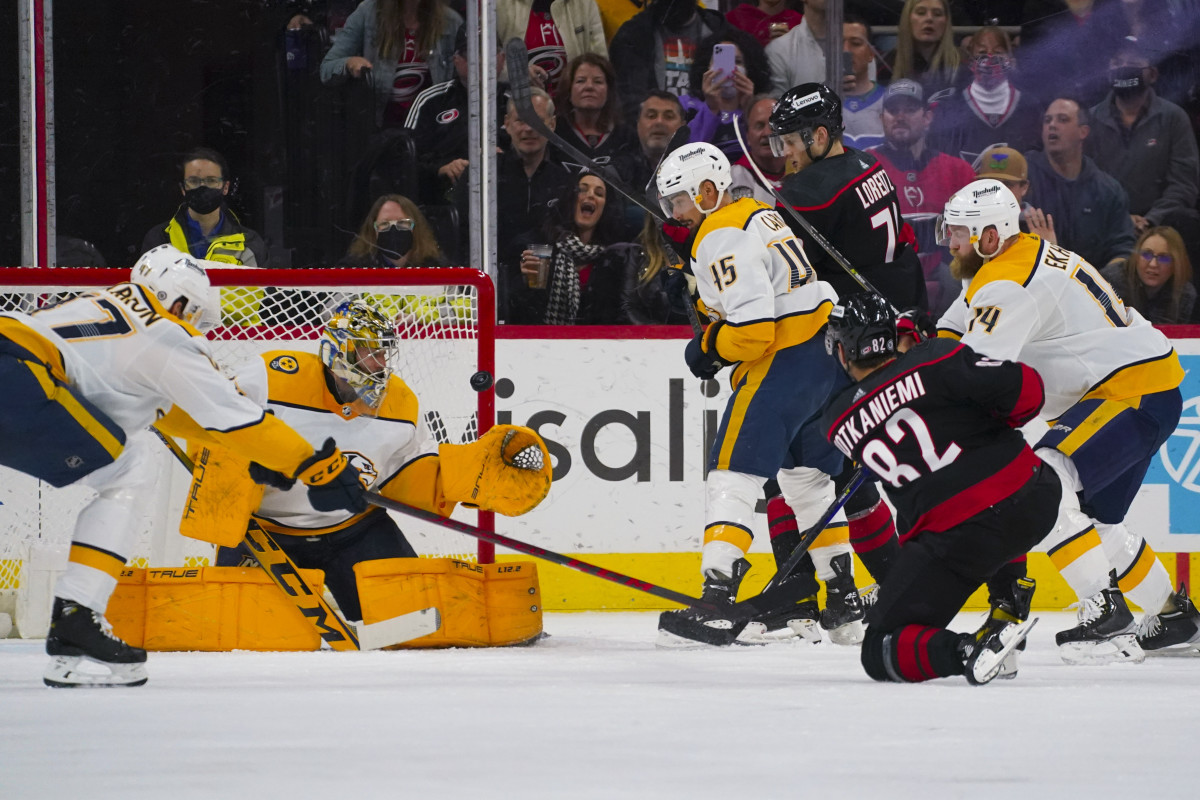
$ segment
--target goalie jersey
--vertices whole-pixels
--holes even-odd
[[[1041,463],[1016,429],[1037,415],[1043,400],[1042,381],[1034,370],[1023,364],[986,359],[964,345],[945,339],[934,339],[918,345],[841,392],[823,413],[822,424],[827,438],[846,455],[889,485],[888,495],[900,518],[914,522],[902,542],[923,531],[944,532],[1009,496],[1024,485]]]
[[[830,285],[818,279],[802,245],[774,208],[745,197],[710,213],[699,228],[692,250],[692,267],[700,297],[712,318],[727,322],[718,333],[716,352],[728,362],[750,362],[781,349],[810,340],[824,325],[838,296]]]
[[[1179,387],[1185,373],[1169,340],[1134,309],[1126,307],[1106,280],[1081,256],[1029,234],[1022,235],[1002,254],[984,264],[938,323],[939,335],[957,338],[990,358],[1018,360],[1038,370],[1046,384],[1045,417],[1055,419],[1085,396],[1120,400]]]
[[[250,399],[271,412],[317,446],[332,436],[370,489],[390,495],[386,488],[408,467],[425,477],[424,468],[436,469],[437,446],[420,413],[418,398],[399,377],[392,376],[382,403],[373,416],[359,413],[358,404],[340,404],[327,382],[326,372],[317,354],[272,350],[240,367],[234,380]],[[297,535],[313,535],[341,530],[377,508],[355,516],[346,511],[321,512],[312,508],[304,486],[297,484],[287,491],[267,486],[255,519],[270,532]]]

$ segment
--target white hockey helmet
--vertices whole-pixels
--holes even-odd
[[[203,332],[215,328],[219,321],[219,300],[203,267],[187,254],[167,243],[152,249],[143,254],[132,269],[130,280],[154,294],[163,307],[168,310],[176,301],[183,300],[185,304],[179,317]]]
[[[731,166],[725,154],[718,147],[706,142],[698,142],[679,148],[668,156],[658,168],[656,180],[661,206],[668,218],[673,217],[673,199],[678,195],[686,192],[701,213],[707,215],[720,205],[722,195],[732,184]],[[704,181],[711,181],[718,192],[718,203],[712,208],[706,210],[700,207],[701,185]]]
[[[945,247],[950,241],[949,226],[964,226],[968,228],[971,242],[976,252],[985,259],[991,257],[979,252],[978,241],[987,227],[994,225],[1002,243],[1020,232],[1020,205],[1011,190],[1001,181],[989,178],[974,181],[953,194],[947,202],[942,215],[937,219],[937,243]]]
[[[398,345],[394,322],[382,311],[361,298],[339,304],[324,329],[319,346],[321,361],[335,376],[345,381],[358,398],[372,408],[378,408],[384,398],[398,355]]]

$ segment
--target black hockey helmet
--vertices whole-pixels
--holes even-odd
[[[835,139],[843,132],[842,103],[837,94],[822,83],[810,82],[793,87],[781,96],[769,118],[769,123],[772,133],[772,149],[777,147],[775,138],[789,133],[800,132],[807,143],[811,148],[811,134],[817,127],[826,127],[831,141]],[[782,149],[775,156],[782,156]]]
[[[890,356],[895,354],[897,337],[896,314],[889,302],[877,293],[857,293],[842,298],[832,311],[827,324],[825,342],[827,352],[833,356],[836,352],[835,343],[841,343],[847,361],[852,362],[864,360],[879,356]]]

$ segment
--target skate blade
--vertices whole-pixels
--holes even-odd
[[[983,685],[1001,676],[1005,669],[1005,665],[1010,655],[1014,654],[1017,648],[1027,637],[1038,621],[1039,617],[1031,617],[1026,621],[1014,627],[1012,635],[999,652],[985,651],[973,664],[969,665],[967,676],[968,682],[974,685]],[[1016,678],[1016,671],[1015,666],[1008,678]]]
[[[658,649],[683,650],[692,650],[720,648],[725,645],[719,643],[702,641],[682,636],[659,628],[655,645]]]
[[[821,643],[822,639],[816,620],[789,620],[786,627],[772,630],[768,630],[764,624],[759,622],[748,623],[746,627],[736,640],[735,644],[766,644],[803,642],[813,644]]]
[[[148,681],[144,663],[124,664],[115,664],[107,662],[100,662],[78,656],[57,656],[51,658],[51,663],[43,675],[44,684],[53,688],[104,688],[141,686]],[[84,664],[109,671],[101,672],[81,668]]]
[[[1110,663],[1140,663],[1145,660],[1146,654],[1137,642],[1135,634],[1124,634],[1099,642],[1070,642],[1059,645],[1060,658],[1068,665],[1098,665]]]
[[[861,620],[857,620],[827,631],[831,642],[838,645],[847,646],[853,646],[860,645],[865,635],[865,628],[864,624]]]
[[[1157,649],[1149,649],[1143,650],[1146,656],[1157,658],[1162,657],[1172,658],[1187,657],[1200,657],[1200,642],[1194,642],[1185,644],[1175,645]]]

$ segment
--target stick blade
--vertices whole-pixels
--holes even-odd
[[[509,93],[515,105],[519,108],[529,103],[531,85],[528,70],[528,53],[524,40],[514,37],[507,42],[504,49],[506,69],[509,77]]]
[[[374,623],[366,624],[360,622],[356,624],[360,650],[376,650],[404,643],[436,632],[440,627],[441,623],[439,610],[433,606]]]

